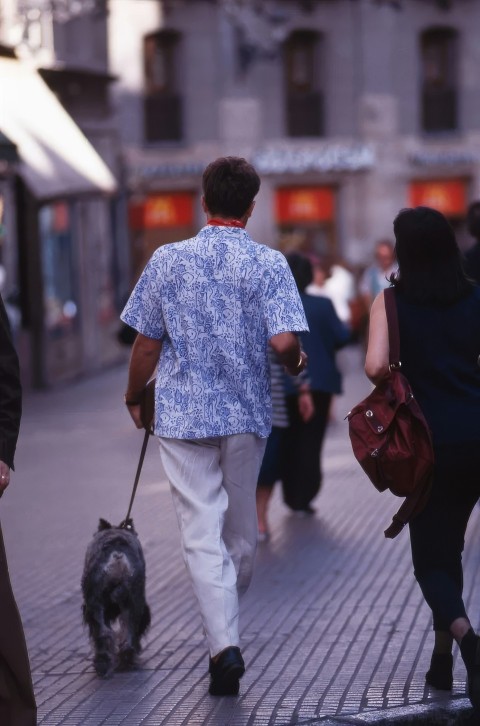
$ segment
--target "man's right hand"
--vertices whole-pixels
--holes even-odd
[[[301,350],[300,344],[297,335],[291,332],[285,332],[273,336],[269,341],[279,360],[284,366],[287,372],[293,376],[297,376],[303,371],[306,366],[307,360],[307,356],[305,352]]]
[[[286,371],[293,376],[297,376],[306,368],[308,360],[307,354],[302,350],[301,351],[296,366],[293,367],[285,366]]]

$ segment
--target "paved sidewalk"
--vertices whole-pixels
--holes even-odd
[[[138,669],[103,681],[94,676],[88,639],[81,622],[80,580],[85,549],[100,516],[117,523],[125,516],[143,434],[134,430],[121,402],[127,371],[117,369],[60,390],[27,395],[15,473],[10,490],[1,500],[1,514],[13,583],[25,625],[39,707],[39,723],[48,726],[66,725],[191,726],[283,726],[295,724],[465,723],[471,711],[464,696],[465,670],[456,652],[454,691],[449,697],[425,688],[424,674],[428,666],[431,644],[430,619],[411,571],[407,531],[391,542],[382,535],[399,503],[390,494],[378,494],[363,475],[351,453],[344,414],[369,388],[360,369],[359,352],[353,349],[344,357],[346,394],[335,402],[336,421],[329,426],[324,458],[325,482],[312,519],[299,519],[289,514],[276,493],[271,512],[272,539],[260,545],[254,582],[242,605],[241,629],[247,670],[239,698],[214,699],[207,694],[207,655],[197,611],[179,552],[177,526],[155,441],[151,441],[133,514],[145,551],[152,623]],[[479,509],[471,520],[467,550],[465,594],[467,603],[480,603]],[[478,618],[478,606],[470,612]]]

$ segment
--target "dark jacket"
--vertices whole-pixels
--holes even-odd
[[[464,262],[465,270],[468,276],[472,279],[478,284],[480,284],[480,241],[477,241],[465,254],[464,258]]]
[[[0,298],[0,460],[4,461],[12,469],[19,430],[22,407],[22,394],[19,373],[18,357],[11,338],[9,322],[2,299]]]
[[[1,527],[0,527],[0,726],[34,726],[37,722],[35,697],[33,688],[28,654],[22,624],[11,586]],[[21,390],[18,359],[10,334],[10,328],[3,302],[0,296],[0,459],[12,469],[19,429],[21,414]]]
[[[301,297],[310,332],[301,333],[300,336],[303,348],[308,356],[307,372],[312,390],[335,394],[341,393],[342,387],[342,378],[336,363],[335,356],[336,351],[347,344],[350,340],[351,336],[349,328],[338,318],[333,305],[329,298],[301,293]],[[296,392],[290,382],[287,392],[292,393]]]
[[[480,442],[480,287],[476,286],[468,296],[449,306],[420,305],[408,302],[401,293],[396,293],[400,338],[400,354],[402,369],[409,382],[432,431],[434,443]]]

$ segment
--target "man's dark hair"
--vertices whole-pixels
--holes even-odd
[[[226,217],[242,218],[258,193],[260,186],[260,179],[253,166],[244,159],[239,157],[221,157],[209,164],[203,173],[202,184],[206,207],[211,214]]]
[[[476,201],[471,204],[468,208],[466,222],[467,220],[467,229],[471,236],[480,242],[480,201]]]
[[[286,253],[285,256],[299,291],[303,293],[305,289],[313,280],[313,268],[311,262],[306,256],[296,252]]]
[[[409,301],[422,304],[450,304],[462,298],[470,292],[472,284],[464,272],[461,253],[456,241],[454,231],[444,216],[436,210],[426,207],[417,207],[413,209],[402,209],[396,217],[393,224],[396,242],[395,250],[399,271],[391,276],[391,280],[396,287],[403,292]]]

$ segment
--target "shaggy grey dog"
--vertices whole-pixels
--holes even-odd
[[[140,640],[150,624],[150,611],[145,598],[145,562],[141,546],[131,518],[117,527],[112,525],[104,519],[100,519],[98,529],[87,549],[82,579],[83,605],[83,619],[88,628],[94,648],[94,664],[97,675],[104,677],[111,675],[115,668],[128,669],[134,664],[135,656],[141,651]]]

